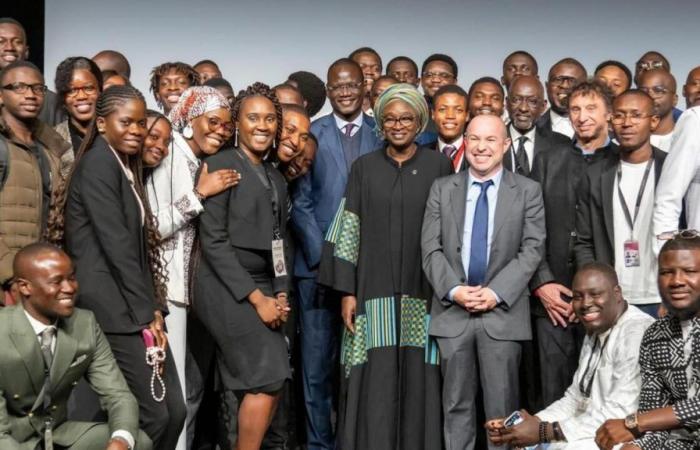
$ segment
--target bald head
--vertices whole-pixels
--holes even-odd
[[[686,105],[688,108],[696,106],[700,106],[700,65],[691,70],[688,75],[686,81],[685,85],[683,87],[683,94],[686,100]]]
[[[656,113],[662,117],[668,117],[669,124],[672,119],[673,109],[677,103],[678,97],[676,94],[677,84],[675,79],[671,73],[664,69],[652,69],[641,73],[639,77],[638,87],[652,97]]]
[[[131,70],[130,65],[126,57],[120,52],[112,50],[103,50],[96,54],[92,59],[102,71],[112,70],[129,79],[131,74]]]
[[[24,247],[17,252],[13,261],[13,274],[15,279],[22,278],[26,278],[31,279],[34,272],[46,259],[69,258],[67,254],[61,249],[51,244],[43,243],[35,243]]]
[[[469,166],[470,174],[478,178],[485,179],[491,178],[494,175],[502,168],[502,163],[503,157],[510,145],[511,141],[508,137],[506,127],[500,117],[489,115],[480,115],[475,117],[469,122],[466,133],[466,147],[465,151]]]
[[[487,131],[487,134],[494,135],[504,138],[508,137],[507,129],[502,119],[494,115],[477,115],[469,123],[467,129],[467,134],[479,130]]]

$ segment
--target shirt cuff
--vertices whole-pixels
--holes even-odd
[[[446,300],[452,303],[454,303],[454,296],[458,288],[462,286],[458,285],[449,290],[449,291],[446,297]]]
[[[121,438],[128,442],[129,448],[134,449],[135,447],[135,441],[133,436],[129,431],[125,430],[116,430],[112,433],[111,437],[112,439],[117,438]]]

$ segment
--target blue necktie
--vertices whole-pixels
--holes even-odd
[[[489,187],[494,184],[492,180],[488,180],[484,182],[474,182],[473,184],[479,185],[481,189],[477,202],[474,214],[471,238],[471,244],[469,265],[468,272],[468,285],[473,286],[482,285],[485,279],[487,267],[488,250],[488,233],[489,211],[487,193]]]

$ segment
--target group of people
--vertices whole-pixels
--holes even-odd
[[[619,61],[603,61],[592,74],[571,56],[554,63],[542,84],[536,59],[527,51],[515,51],[504,58],[502,77],[479,77],[466,90],[458,85],[458,66],[449,55],[432,54],[421,65],[402,55],[385,64],[377,51],[365,46],[331,63],[324,80],[301,70],[273,88],[259,81],[236,93],[214,61],[164,63],[151,70],[150,90],[161,111],[149,110],[143,94],[131,85],[129,60],[116,50],[64,59],[56,69],[53,92],[30,61],[24,27],[12,18],[0,18],[0,280],[3,290],[0,333],[7,345],[0,348],[0,441],[2,448],[139,449],[252,449],[433,450],[540,446],[552,449],[700,449],[700,232],[700,155],[700,66],[690,72],[683,88],[687,111],[677,110],[677,86],[668,60],[656,50],[641,55],[633,73]],[[328,99],[333,112],[315,118]]]

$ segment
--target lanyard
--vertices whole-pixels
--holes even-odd
[[[272,179],[270,178],[267,165],[263,162],[261,163],[263,168],[264,176],[256,169],[246,155],[240,149],[236,149],[236,152],[239,157],[244,160],[250,169],[260,180],[262,184],[270,193],[272,198],[273,230],[273,239],[281,239],[280,225],[281,221],[280,212],[279,195],[276,187]]]
[[[608,336],[600,349],[600,356],[596,362],[595,367],[591,368],[591,365],[595,351],[598,347],[599,340],[597,336],[588,361],[586,369],[579,383],[579,390],[585,398],[590,398],[593,382],[600,363],[602,359],[605,348],[611,336]],[[591,371],[588,383],[585,383],[586,377]]]
[[[653,158],[648,161],[642,181],[636,198],[634,216],[632,217],[620,187],[622,177],[621,162],[618,166],[617,173],[617,188],[619,200],[626,220],[630,229],[631,234],[636,221],[647,181],[653,161]]]

